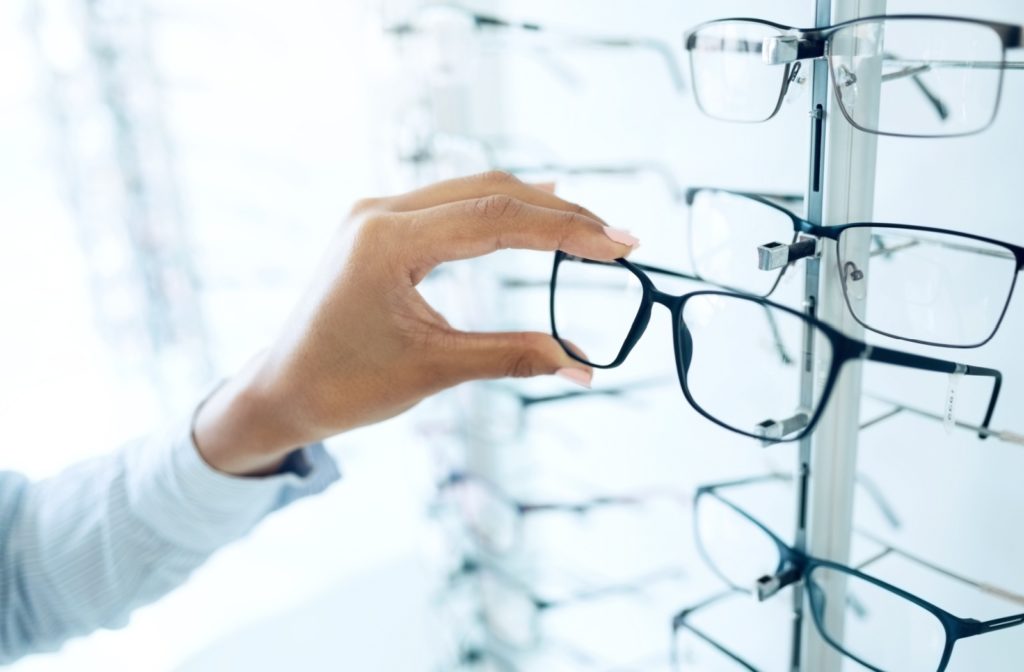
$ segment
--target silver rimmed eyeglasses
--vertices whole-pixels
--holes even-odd
[[[999,106],[1005,69],[1024,69],[1024,62],[1006,60],[1006,50],[1022,48],[1022,26],[962,17],[916,14],[870,16],[825,27],[803,29],[758,19],[732,18],[702,23],[684,35],[684,45],[690,57],[693,89],[699,108],[710,117],[737,122],[762,122],[774,117],[792,84],[800,82],[805,61],[821,58],[828,60],[834,94],[842,114],[853,126],[868,133],[905,137],[948,137],[968,135],[982,131],[993,122]]]

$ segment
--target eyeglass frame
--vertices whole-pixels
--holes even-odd
[[[553,336],[566,354],[576,361],[598,369],[612,369],[622,364],[645,333],[655,302],[664,306],[672,313],[674,349],[677,373],[685,398],[694,409],[708,420],[733,432],[769,443],[797,441],[811,433],[825,410],[843,366],[852,361],[866,360],[932,372],[994,378],[993,389],[981,427],[987,430],[997,402],[1002,383],[1002,374],[999,370],[959,363],[871,345],[843,334],[835,328],[811,316],[761,297],[742,293],[718,290],[704,290],[677,295],[672,295],[657,289],[647,273],[700,282],[704,280],[688,274],[632,262],[621,257],[610,263],[583,259],[560,250],[555,252],[549,294],[549,312]],[[690,391],[687,376],[692,350],[683,351],[683,344],[692,342],[688,328],[684,332],[683,310],[687,301],[697,296],[720,296],[747,301],[784,312],[815,328],[829,340],[832,350],[832,360],[816,407],[808,417],[804,426],[786,438],[757,434],[735,428],[712,416],[695,401]],[[642,297],[634,320],[618,354],[610,364],[595,364],[576,353],[558,333],[555,314],[555,294],[559,266],[565,259],[607,266],[618,264],[631,273],[641,284]],[[988,432],[979,434],[979,438],[987,438]]]
[[[500,564],[481,557],[464,557],[460,566],[447,577],[448,586],[452,588],[467,577],[487,575],[496,580],[510,590],[522,596],[532,606],[529,641],[522,643],[509,640],[497,633],[485,608],[482,615],[482,624],[490,636],[510,651],[523,652],[535,647],[544,640],[540,623],[544,615],[558,609],[571,607],[617,596],[643,596],[652,585],[666,581],[675,581],[685,578],[687,574],[683,569],[671,568],[653,571],[624,582],[577,590],[567,595],[556,598],[547,598],[537,595],[527,581],[521,579]]]
[[[590,47],[615,49],[621,48],[634,49],[647,49],[658,55],[666,67],[674,88],[678,92],[685,92],[685,82],[681,68],[669,43],[650,37],[603,36],[580,34],[567,32],[531,21],[510,20],[495,15],[485,14],[454,2],[429,2],[418,6],[413,10],[414,14],[435,8],[446,9],[461,13],[471,20],[475,30],[490,29],[520,31],[529,33],[553,36]],[[398,37],[419,32],[411,19],[385,27],[385,32]]]
[[[1024,624],[1024,612],[985,621],[957,616],[909,592],[857,569],[834,561],[818,558],[787,544],[769,528],[744,509],[718,493],[720,489],[746,485],[779,478],[777,473],[697,486],[693,501],[694,517],[694,531],[697,550],[708,567],[734,591],[751,592],[732,583],[711,560],[701,539],[697,513],[701,497],[711,496],[765,533],[775,544],[779,553],[779,563],[773,575],[760,578],[754,592],[759,601],[764,601],[786,587],[801,582],[806,588],[813,618],[820,634],[837,651],[875,672],[885,672],[867,663],[848,651],[828,634],[821,620],[822,615],[820,605],[815,603],[810,576],[816,568],[825,568],[860,579],[909,601],[932,614],[941,624],[946,635],[942,656],[936,672],[944,672],[950,660],[955,643],[962,639]],[[968,579],[888,544],[871,534],[858,531],[887,549],[882,554],[874,556],[861,566],[894,552],[937,572],[1003,598],[1024,604],[1024,597],[999,588]],[[681,623],[697,608],[704,606],[718,597],[679,612],[672,618],[673,633],[678,632]],[[730,652],[722,652],[745,665],[749,665]],[[716,642],[709,642],[717,649],[723,650]],[[707,642],[708,637],[698,633]]]
[[[698,194],[702,192],[715,192],[728,194],[752,200],[780,212],[789,218],[793,225],[794,238],[789,248],[796,247],[800,234],[831,240],[838,245],[841,236],[845,231],[875,227],[888,229],[955,236],[1003,248],[1013,255],[1016,265],[1016,271],[1000,315],[991,332],[984,340],[974,344],[960,345],[929,341],[902,336],[874,328],[862,320],[855,312],[846,289],[847,283],[841,267],[842,259],[837,255],[836,269],[842,283],[844,300],[851,315],[865,329],[891,338],[930,346],[963,349],[977,348],[987,344],[995,335],[1001,325],[1013,296],[1019,275],[1024,269],[1024,246],[966,232],[956,230],[907,224],[876,222],[855,222],[830,226],[817,225],[797,215],[787,208],[772,201],[775,196],[758,193],[704,186],[687,188],[685,196],[687,206],[692,206]],[[767,297],[774,292],[789,265],[803,258],[818,256],[819,249],[814,245],[799,250],[789,249],[786,264],[780,268],[778,277],[771,290],[762,296]],[[722,286],[722,283],[703,278],[695,265],[695,274],[706,282]],[[741,288],[733,288],[744,293],[752,293]],[[692,238],[693,224],[691,219],[690,225]]]
[[[802,60],[825,58],[828,62],[833,94],[844,117],[853,127],[863,132],[883,136],[907,138],[941,138],[964,137],[980,133],[990,127],[997,116],[1001,102],[1005,72],[1009,68],[1024,68],[1024,63],[1006,61],[1007,49],[1024,47],[1024,27],[1018,25],[973,18],[945,15],[913,14],[883,14],[856,18],[828,26],[809,28],[799,28],[767,20],[748,17],[738,17],[718,19],[701,23],[685,32],[683,36],[683,45],[688,54],[692,53],[698,31],[718,23],[737,22],[755,23],[788,32],[785,38],[798,40],[789,61],[776,60],[773,64],[785,64],[779,96],[769,117],[749,123],[762,123],[773,118],[779,110]],[[885,132],[866,128],[854,121],[842,101],[838,80],[832,64],[830,49],[832,36],[837,32],[856,24],[886,21],[891,20],[943,20],[984,26],[993,30],[1001,41],[1001,56],[997,92],[991,115],[985,125],[977,129],[961,133],[927,135]],[[695,101],[702,112],[712,118],[719,118],[706,112],[700,100],[692,55],[690,60],[690,72]]]
[[[486,535],[479,535],[473,527],[469,526],[474,538],[489,554],[501,556],[509,553],[521,540],[523,522],[528,516],[541,513],[557,513],[575,516],[583,516],[602,509],[624,507],[638,507],[659,499],[668,499],[681,502],[690,498],[692,494],[657,490],[650,490],[632,494],[616,495],[598,495],[576,500],[565,501],[547,500],[528,500],[520,499],[508,493],[493,481],[481,475],[465,470],[453,470],[437,484],[438,492],[445,492],[458,487],[463,484],[475,484],[513,511],[517,522],[512,547],[508,549],[498,547],[480,538]]]

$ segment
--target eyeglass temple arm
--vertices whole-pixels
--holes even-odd
[[[930,66],[924,65],[924,66],[904,68],[904,70],[882,75],[881,80],[885,82],[903,78],[909,76],[919,91],[929,102],[935,111],[938,117],[943,121],[947,119],[949,115],[949,109],[947,104],[927,86],[921,78],[920,74],[929,70]],[[891,52],[883,52],[883,58],[899,60],[899,57]]]
[[[547,395],[528,395],[516,392],[516,396],[524,407],[570,400],[582,397],[620,397],[635,391],[653,388],[665,384],[672,379],[668,377],[654,377],[647,379],[638,380],[611,387],[586,390],[573,390]]]
[[[699,186],[701,187],[691,187],[685,190],[685,198],[687,205],[692,205],[697,194],[702,191],[722,192],[744,197],[772,201],[789,204],[798,204],[804,202],[804,195],[795,193],[734,191],[727,189],[722,189],[715,187]]]
[[[677,669],[679,665],[679,654],[676,635],[681,629],[686,629],[719,652],[727,657],[749,672],[759,672],[759,670],[727,647],[691,624],[687,620],[691,615],[699,610],[735,593],[735,591],[726,591],[704,600],[695,605],[686,608],[677,613],[672,620],[673,645],[671,652],[672,663]]]
[[[532,22],[521,22],[504,19],[497,16],[482,14],[465,7],[452,3],[432,3],[436,6],[444,6],[464,12],[472,18],[476,27],[487,27],[517,30],[536,33],[544,33],[581,44],[607,48],[629,48],[646,49],[655,52],[665,64],[676,90],[681,92],[685,90],[685,84],[680,67],[671,49],[662,41],[646,38],[614,37],[601,37],[567,33]]]
[[[941,422],[945,419],[939,414],[912,406],[874,393],[866,392],[866,397],[891,406],[889,410],[876,417],[863,422],[860,426],[861,430],[882,422],[902,412],[907,412],[933,420]],[[1024,435],[1011,431],[986,428],[959,420],[954,420],[954,425],[960,428],[969,430],[1004,442],[1024,445]]]
[[[670,75],[675,89],[679,92],[685,91],[685,83],[681,69],[673,51],[664,41],[648,38],[619,38],[581,37],[577,36],[573,39],[598,46],[613,48],[634,48],[645,49],[655,52],[664,63]]]
[[[764,474],[736,479],[702,486],[697,489],[696,494],[713,493],[715,497],[727,503],[730,507],[738,509],[740,508],[731,501],[724,498],[717,490],[743,486],[772,481],[792,482],[793,474],[783,472],[773,471]],[[882,491],[872,479],[865,474],[858,471],[855,475],[855,483],[862,488],[879,509],[882,514],[894,529],[898,529],[902,524],[891,503],[887,500]]]
[[[869,257],[887,256],[913,248],[921,244],[927,244],[950,250],[1001,259],[1016,259],[1022,255],[1015,251],[1015,247],[1005,243],[1010,249],[993,250],[962,243],[956,243],[933,238],[927,238],[913,235],[915,231],[922,231],[922,229],[899,227],[880,223],[876,225],[862,226],[858,225],[858,228],[888,230],[905,237],[909,242],[891,247],[885,247],[879,243],[879,234],[873,234],[872,239],[880,246],[869,251]],[[838,241],[840,234],[848,227],[830,227],[818,225],[800,219],[795,227],[797,232]],[[948,231],[949,236],[957,236],[957,231]],[[1017,264],[1020,271],[1021,264]],[[935,232],[923,231],[927,233]]]
[[[1002,375],[1000,371],[988,368],[961,364],[945,360],[937,359],[896,350],[862,344],[863,348],[862,357],[872,361],[921,370],[953,374],[961,374],[969,376],[993,377],[993,388],[984,418],[981,424],[981,429],[987,430],[996,406],[1002,383]],[[988,437],[989,431],[979,432],[979,438],[984,439]]]
[[[1024,606],[1024,595],[984,582],[975,580],[936,564],[913,553],[892,545],[870,532],[858,527],[856,530],[858,534],[881,546],[884,550],[856,567],[861,570],[888,554],[894,554],[955,581],[970,586],[990,595]],[[1024,622],[1024,614],[1008,618]],[[1002,627],[1021,624],[1018,621]],[[1005,617],[992,622],[999,622],[1007,620]]]

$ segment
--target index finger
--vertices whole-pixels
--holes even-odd
[[[503,194],[534,205],[570,212],[578,212],[590,218],[606,224],[603,219],[582,206],[560,198],[551,191],[542,189],[524,182],[513,175],[502,171],[495,170],[483,173],[457,178],[436,183],[387,199],[389,209],[396,212],[403,212],[428,208],[455,202]]]
[[[517,249],[547,251],[561,250],[584,258],[608,261],[628,255],[639,243],[627,232],[605,226],[599,221],[580,212],[542,207],[504,195],[493,195],[480,198],[450,203],[396,216],[409,222],[409,241],[411,245],[413,278],[417,281],[434,267],[443,262],[477,257],[502,249]]]

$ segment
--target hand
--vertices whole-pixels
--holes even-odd
[[[197,415],[193,433],[201,453],[214,468],[233,474],[271,473],[294,448],[399,414],[430,395],[468,380],[558,374],[589,387],[593,370],[568,356],[552,336],[542,333],[467,333],[455,329],[423,299],[416,287],[431,269],[445,262],[481,256],[505,248],[566,252],[601,261],[626,256],[638,242],[627,232],[607,227],[594,213],[503,173],[489,173],[435,184],[400,196],[364,200],[355,206],[329,250],[314,280],[275,343],[209,398]]]

